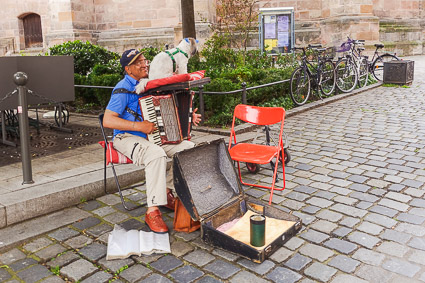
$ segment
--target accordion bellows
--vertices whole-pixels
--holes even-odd
[[[148,140],[158,145],[167,144],[179,143],[184,139],[190,139],[192,109],[193,91],[177,91],[172,94],[154,95],[150,95],[144,96],[139,99],[139,102],[143,119],[155,123],[158,130],[148,136]]]

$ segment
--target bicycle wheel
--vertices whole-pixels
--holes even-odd
[[[347,93],[353,90],[355,87],[357,83],[358,77],[357,72],[355,66],[351,62],[346,59],[348,58],[342,58],[337,62],[336,67],[336,85],[338,89],[342,92]]]
[[[321,71],[320,88],[321,91],[324,96],[327,97],[331,95],[335,88],[336,78],[335,71],[335,67],[331,60],[327,60],[323,63]]]
[[[359,88],[362,88],[366,86],[368,81],[369,69],[367,59],[363,57],[359,63],[360,64],[359,69],[358,80],[358,84]]]
[[[299,106],[305,104],[309,97],[311,89],[311,80],[309,75],[305,69],[301,67],[299,67],[292,73],[290,81],[290,90],[291,98],[295,104]]]
[[[383,54],[377,57],[373,63],[372,67],[372,71],[373,75],[378,81],[382,81],[383,79],[383,77],[384,63],[387,62],[394,60],[400,60],[399,58],[394,55],[386,53],[387,54]]]
[[[62,109],[61,114],[61,120],[59,120],[59,110],[60,109],[56,108],[54,118],[57,126],[59,127],[60,125],[60,121],[62,122],[62,126],[67,125],[65,124],[69,122],[69,111],[66,109]]]

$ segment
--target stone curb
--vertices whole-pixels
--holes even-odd
[[[21,191],[9,193],[2,196],[0,211],[0,228],[21,222],[36,217],[40,216],[79,204],[82,199],[90,200],[104,195],[103,168],[89,171],[85,173],[75,175],[65,178],[48,182],[33,186]],[[143,181],[145,176],[144,168],[124,165],[115,166],[121,188]],[[117,190],[111,167],[107,167],[107,193],[116,192]]]

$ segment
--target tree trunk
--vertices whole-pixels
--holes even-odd
[[[190,37],[196,38],[195,22],[194,18],[194,5],[193,0],[181,0],[182,20],[183,38]]]

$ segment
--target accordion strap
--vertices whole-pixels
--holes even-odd
[[[135,118],[135,121],[141,121],[141,117],[143,117],[135,111],[131,109],[127,106],[126,106],[125,110]],[[118,88],[113,91],[112,94],[122,93],[131,94],[135,94],[135,92],[134,91],[130,91],[124,88]]]
[[[121,93],[132,94],[137,94],[133,91],[130,91],[124,88],[119,88],[115,89],[112,93],[113,94]]]

